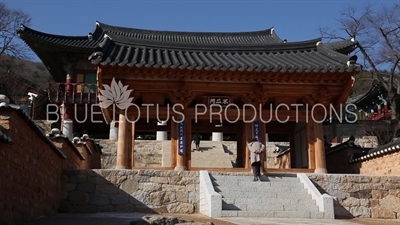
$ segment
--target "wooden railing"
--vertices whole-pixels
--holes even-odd
[[[48,93],[49,101],[52,103],[60,104],[64,103],[69,104],[93,104],[98,103],[97,92],[97,84],[79,83],[72,83],[68,84],[64,83],[52,82],[49,85]]]

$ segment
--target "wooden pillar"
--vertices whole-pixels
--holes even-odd
[[[178,124],[172,121],[171,122],[171,142],[170,140],[171,148],[171,159],[170,157],[171,163],[171,167],[174,168],[177,166],[177,158],[178,152],[177,154],[178,148],[177,142],[178,132]]]
[[[135,122],[132,121],[131,124],[131,130],[130,134],[131,133],[130,137],[127,138],[130,138],[131,142],[130,144],[130,148],[131,162],[130,162],[132,170],[135,166],[135,159],[134,154],[135,138]]]
[[[245,146],[244,150],[245,148],[245,169],[250,170],[251,170],[250,154],[248,146],[249,142],[253,137],[253,128],[252,130],[253,123],[246,123],[244,124],[245,128],[245,134],[244,136],[245,140],[244,142]]]
[[[192,123],[191,118],[187,116],[185,119],[185,139],[184,164],[185,162],[184,166],[187,168],[190,168],[191,166],[191,158],[192,132]]]
[[[315,152],[315,169],[314,173],[318,173],[323,174],[327,173],[326,164],[325,152],[323,134],[323,124],[321,123],[313,122],[314,124],[315,146],[314,144]]]
[[[260,140],[266,147],[266,124],[259,121],[260,131],[259,129],[260,136]],[[266,153],[267,149],[265,149],[264,153],[263,151],[262,163],[261,167],[264,172],[266,172],[267,168],[266,157],[267,156]]]
[[[181,123],[177,123],[178,128],[177,137],[177,147],[175,150],[177,151],[176,158],[176,165],[175,170],[180,171],[187,170],[186,164],[185,161],[185,153],[187,150],[185,145],[186,141],[186,123],[188,123],[187,121],[183,121],[183,132],[181,132]],[[183,152],[181,153],[179,152],[181,143],[180,143],[182,136],[183,134],[183,141],[184,139],[183,148]]]
[[[119,128],[117,154],[116,165],[116,169],[127,169],[129,168],[128,161],[128,144],[126,140],[127,132],[127,127],[128,123],[125,117],[124,113],[120,113],[119,116]]]
[[[132,151],[132,141],[133,141],[131,137],[132,137],[132,128],[131,124],[127,121],[126,122],[126,134],[125,138],[126,146],[125,148],[128,150],[126,150],[127,156],[126,169],[132,169],[132,162],[134,161]]]
[[[307,124],[307,128],[308,146],[308,168],[311,169],[315,169],[315,140],[314,127],[314,123],[312,122],[308,122]]]
[[[236,132],[237,134],[237,144],[236,142],[237,148],[237,160],[236,158],[237,167],[239,167],[244,168],[245,166],[246,148],[245,144],[244,131],[243,133],[244,128],[244,124],[242,121],[238,121],[237,124]]]

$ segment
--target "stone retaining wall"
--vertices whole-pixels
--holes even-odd
[[[63,198],[60,205],[60,212],[77,212],[81,213],[110,212],[139,212],[176,213],[191,214],[199,211],[199,176],[198,172],[184,171],[167,171],[145,170],[83,170],[79,171],[65,171],[63,177]]]
[[[322,193],[326,193],[336,198],[335,205],[335,218],[350,218],[355,217],[364,218],[387,219],[400,219],[400,176],[379,176],[357,175],[341,175],[329,174],[325,175],[309,174],[307,175],[319,188]]]
[[[135,146],[134,144],[135,152],[135,166],[140,167],[162,167],[162,141],[150,140],[135,140]],[[101,157],[101,169],[114,169],[116,164],[117,146],[117,141],[105,140],[100,140],[100,145],[102,146],[103,154]]]

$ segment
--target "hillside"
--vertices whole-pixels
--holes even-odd
[[[54,81],[46,67],[41,62],[37,62],[26,60],[13,58],[8,56],[0,56],[0,79],[2,83],[8,76],[20,80],[23,82],[29,82],[41,89],[48,89],[48,82]],[[18,78],[23,78],[19,79]]]

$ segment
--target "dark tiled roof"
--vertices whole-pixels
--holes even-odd
[[[11,144],[12,142],[12,141],[11,137],[4,132],[3,133],[0,129],[0,142],[3,142]]]
[[[358,46],[358,44],[353,38],[351,39],[347,39],[345,40],[332,42],[326,43],[324,44],[326,45],[330,48],[334,50],[344,54],[348,54],[355,50]]]
[[[276,150],[275,148],[274,152],[277,153],[276,157],[281,157],[279,156],[285,155],[285,154],[290,152],[290,146],[286,146],[276,145]]]
[[[361,147],[357,145],[354,144],[354,142],[350,142],[350,140],[344,142],[329,148],[325,151],[325,154],[328,155],[343,149],[350,148],[357,148],[361,149]]]
[[[361,152],[363,153],[353,155],[351,159],[350,158],[350,163],[355,162],[357,162],[367,160],[376,157],[400,151],[400,137],[392,142],[367,151]]]
[[[377,95],[385,91],[384,87],[383,86],[378,80],[374,79],[369,90],[363,94],[353,98],[349,98],[347,101],[347,103],[356,104],[354,105],[368,104],[370,100],[376,97],[377,97]]]
[[[356,46],[356,42],[346,41],[336,43],[322,44],[320,39],[291,43],[280,39],[275,33],[273,28],[261,31],[247,32],[190,32],[156,31],[112,26],[97,22],[95,30],[91,33],[92,35],[73,37],[47,34],[23,27],[17,32],[25,42],[29,42],[32,49],[38,48],[31,44],[36,40],[51,45],[60,46],[60,49],[91,50],[89,58],[93,64],[98,65],[141,67],[195,69],[199,70],[203,69],[248,71],[299,72],[337,72],[350,71],[360,68],[349,61],[351,57],[334,50],[348,49]]]

